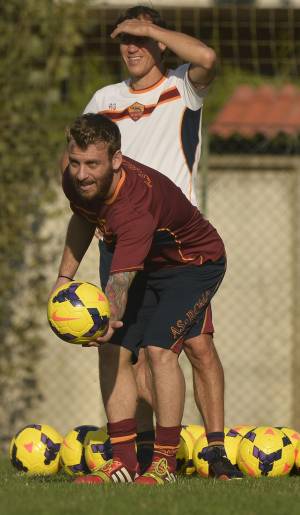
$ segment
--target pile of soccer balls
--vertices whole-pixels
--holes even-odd
[[[48,475],[55,474],[61,469],[71,476],[80,476],[96,470],[112,457],[112,450],[105,426],[101,428],[85,425],[74,428],[63,438],[55,429],[47,425],[32,424],[27,426],[17,433],[12,440],[10,447],[10,456],[12,464],[20,471],[25,472],[30,475]],[[234,464],[246,475],[254,477],[267,476],[283,476],[291,472],[300,473],[300,433],[290,428],[237,426],[230,429],[225,427],[225,447],[229,459]],[[199,425],[187,425],[182,428],[180,439],[180,445],[177,455],[177,472],[188,475],[195,474],[207,478],[209,474],[208,465],[203,450],[207,445],[207,441],[204,428]]]
[[[85,425],[74,428],[64,438],[51,426],[44,424],[33,424],[27,426],[18,432],[14,437],[11,442],[9,451],[11,462],[15,468],[30,475],[51,475],[55,474],[62,468],[68,475],[75,476],[83,475],[95,470],[105,463],[112,455],[110,442],[105,427],[101,428],[94,426]]]
[[[225,437],[224,443],[227,455],[230,461],[246,475],[254,477],[268,476],[268,477],[288,475],[291,472],[300,473],[300,433],[290,428],[283,427],[279,428],[264,426],[258,427],[242,425],[231,428],[224,427]],[[204,428],[202,428],[202,434],[192,443],[189,433],[190,425],[182,429],[180,447],[183,451],[184,459],[181,466],[181,470],[187,474],[191,474],[195,472],[202,477],[209,477],[209,468],[203,451],[207,445],[207,441]]]

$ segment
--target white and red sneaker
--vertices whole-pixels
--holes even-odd
[[[101,468],[91,474],[84,476],[79,477],[74,480],[74,483],[79,484],[94,484],[117,483],[132,483],[139,475],[137,470],[133,471],[129,470],[122,462],[116,459],[111,459],[104,464]]]

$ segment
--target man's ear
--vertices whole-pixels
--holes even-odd
[[[68,166],[69,164],[69,154],[68,149],[69,148],[65,149],[64,153],[60,161],[60,169],[62,175]]]
[[[122,162],[122,154],[121,150],[117,150],[113,156],[112,161],[112,167],[114,171],[118,171],[121,166]]]
[[[161,42],[158,42],[158,46],[162,54],[163,54],[163,53],[166,49],[167,48],[165,44]]]

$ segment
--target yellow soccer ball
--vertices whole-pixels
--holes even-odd
[[[112,449],[109,437],[105,425],[99,429],[94,431],[90,431],[85,439],[84,443],[85,453],[85,460],[88,467],[90,471],[94,471],[98,469],[108,460],[112,458]]]
[[[90,434],[94,434],[99,428],[95,426],[85,425],[75,427],[75,428],[68,432],[68,433],[63,439],[60,452],[60,461],[64,471],[71,476],[81,476],[90,472],[85,459],[85,450],[84,445],[86,440],[87,442]]]
[[[203,450],[208,444],[207,439],[204,433],[196,442],[194,447],[193,454],[193,461],[196,471],[200,476],[205,477],[209,477],[209,466],[207,460],[200,456]],[[237,463],[237,456],[238,448],[242,439],[241,435],[238,434],[234,429],[230,429],[225,426],[224,431],[225,435],[224,444],[227,456],[231,463],[234,465]]]
[[[288,436],[295,450],[300,441],[300,433],[297,431],[291,428],[287,427],[277,427],[277,429],[279,429],[285,434]]]
[[[255,425],[236,425],[238,426],[233,426],[232,429],[234,430],[243,437],[246,433],[247,433],[252,429],[256,427]]]
[[[184,426],[186,431],[190,433],[194,440],[195,441],[201,436],[205,433],[205,427],[201,425],[191,424],[187,424],[189,425]]]
[[[192,424],[190,425],[183,426],[181,431],[179,448],[176,455],[177,468],[177,472],[184,473],[182,474],[190,475],[195,472],[195,467],[192,458],[193,451],[195,443],[198,437],[205,433],[205,427],[198,425]]]
[[[295,449],[295,468],[297,473],[300,474],[300,442],[298,442]]]
[[[51,328],[60,339],[73,344],[82,344],[90,342],[96,338],[104,335],[107,330],[110,316],[110,306],[107,298],[101,289],[94,285],[86,282],[73,281],[60,286],[51,296],[48,303],[48,320]]]
[[[241,471],[248,475],[255,477],[266,476],[270,477],[287,475],[293,467],[295,459],[295,455],[294,448],[288,436],[279,429],[272,427],[263,426],[255,428],[247,433],[243,438],[238,451],[237,463]]]
[[[30,475],[51,475],[57,473],[60,467],[59,454],[62,441],[62,436],[51,426],[44,424],[32,424],[26,426],[15,435],[11,442],[9,450],[10,459],[13,466],[18,470],[26,473]]]

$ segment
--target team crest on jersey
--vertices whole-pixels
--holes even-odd
[[[135,121],[139,120],[142,116],[144,112],[145,108],[145,106],[140,103],[136,102],[135,103],[128,107],[128,112],[133,121]]]

